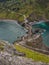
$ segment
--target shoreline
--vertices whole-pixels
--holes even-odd
[[[14,22],[17,23],[18,21],[17,20],[9,19],[0,19],[0,21],[10,22]],[[39,22],[35,22],[35,24],[38,23],[42,22],[41,21]],[[33,23],[34,23],[34,22],[33,21]],[[8,42],[9,42],[9,41],[8,40]],[[44,53],[45,53],[45,52],[44,51]]]
[[[11,19],[0,19],[0,21],[9,21],[13,22],[13,21],[17,22],[17,20]]]
[[[0,18],[1,22],[3,20],[19,21],[15,19],[10,19],[10,18],[9,19],[8,18]],[[30,22],[40,22],[40,21],[42,22],[42,21],[45,21],[48,22],[49,20],[39,20],[39,21],[34,20],[34,21],[30,21]],[[28,20],[29,21],[29,20]]]

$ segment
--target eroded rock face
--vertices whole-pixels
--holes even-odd
[[[6,54],[2,52],[2,53],[0,54],[1,57],[0,57],[0,65],[23,65],[24,64],[24,65],[31,64],[32,65],[32,61],[24,58],[25,57],[13,56],[10,54],[6,52]],[[30,62],[29,61],[30,61]],[[30,62],[31,62],[31,63]]]
[[[1,44],[4,48],[4,51],[0,51],[0,65],[49,65],[49,64],[48,64],[41,62],[35,62],[34,60],[23,57],[18,55],[19,53],[16,55],[15,56],[14,51],[15,47],[14,49],[13,44],[12,47],[9,43],[8,45],[7,42],[0,41],[0,46]],[[11,51],[8,51],[9,50]]]
[[[18,56],[13,55],[8,53],[9,52],[0,52],[0,65],[49,65],[49,64],[47,64],[40,62],[36,62],[31,59],[26,58]]]

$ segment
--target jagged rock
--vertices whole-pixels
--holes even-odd
[[[35,62],[34,60],[23,57],[18,56],[10,54],[7,52],[0,52],[0,65],[49,65],[49,64],[48,64],[41,62]]]
[[[14,51],[18,52],[19,51],[15,50],[14,46],[8,43],[9,44],[5,44],[8,42],[4,42],[4,51],[0,51],[0,65],[49,65],[47,62],[47,64],[42,62],[35,62],[34,60],[30,59],[20,56],[14,54]],[[1,46],[3,42],[4,41],[1,42],[0,40]],[[10,51],[10,52],[8,51],[9,49]],[[13,52],[11,52],[11,51],[12,51]]]
[[[25,56],[25,54],[17,51],[14,46],[14,45],[9,43],[6,41],[0,40],[0,44],[3,48],[5,52],[6,50],[8,53],[20,56]],[[2,49],[1,47],[0,49]]]

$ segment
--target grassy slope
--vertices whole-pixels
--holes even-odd
[[[30,15],[32,12],[32,6],[31,6],[28,4],[30,1],[31,0],[27,1],[27,5],[25,2],[22,3],[23,0],[19,1],[21,0],[17,0],[18,4],[14,4],[12,1],[12,3],[8,1],[6,3],[5,2],[3,6],[3,3],[0,3],[0,18],[6,18],[11,19],[15,19],[19,21],[23,21],[23,19],[24,21],[23,16],[19,15],[19,12],[21,14],[25,14],[26,16],[26,17]],[[9,7],[10,11],[8,13],[8,9]],[[14,10],[12,9],[16,9],[16,11]],[[15,0],[13,0],[13,1],[14,1]],[[16,3],[16,0],[15,1]],[[6,5],[6,6],[5,7],[5,5]],[[8,8],[7,9],[7,7],[8,7]],[[18,8],[18,9],[17,10],[17,8]],[[13,13],[12,14],[12,12],[13,12]]]
[[[34,59],[36,61],[38,61],[47,62],[45,63],[49,62],[49,57],[46,55],[33,51],[27,48],[25,48],[19,45],[14,45],[17,50],[26,54],[26,57]]]
[[[10,1],[10,0],[9,1],[8,0],[5,4],[4,2],[5,5],[3,5],[3,3],[0,3],[0,18],[6,18],[11,19],[15,19],[19,21],[23,21],[23,16],[18,15],[18,13],[23,14],[25,14],[27,18],[28,16],[31,22],[32,21],[40,18],[40,17],[44,17],[49,18],[49,7],[48,3],[46,8],[42,7],[41,8],[42,2],[41,5],[36,2],[36,0],[17,0],[17,3],[16,5],[14,2],[11,3]],[[29,16],[32,12],[33,17],[31,16],[29,17]],[[8,9],[10,9],[10,12],[8,12]],[[14,0],[12,0],[11,1],[13,1],[14,1]],[[15,1],[15,3],[16,1],[16,0]],[[25,1],[27,2],[24,2]],[[14,9],[14,10],[13,11],[13,9]],[[13,12],[15,13],[12,13]]]

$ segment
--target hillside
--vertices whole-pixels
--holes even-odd
[[[21,55],[20,57],[20,52],[17,51],[13,45],[8,43],[8,42],[1,40],[0,41],[0,65],[49,65],[49,63],[45,63],[40,61],[35,61],[31,59],[27,58],[26,57]],[[47,55],[48,59],[49,59],[49,57]],[[21,54],[23,54],[22,52]],[[5,55],[5,53],[6,53],[6,54]],[[45,58],[46,58],[46,57],[45,56]]]
[[[0,0],[0,18],[13,19],[15,19],[19,21],[23,21],[23,16],[20,14],[25,14],[26,16],[29,20],[29,21],[40,20],[45,19],[49,19],[49,0]]]

